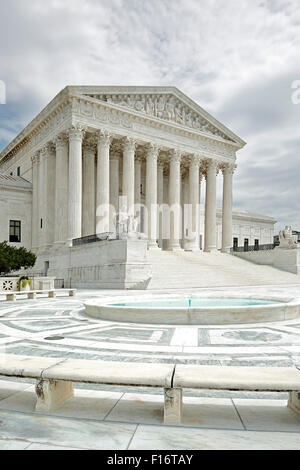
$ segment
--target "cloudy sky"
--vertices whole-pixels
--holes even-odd
[[[292,224],[293,228],[300,230],[299,202],[300,198],[300,104],[292,104],[292,82],[300,79],[300,0],[29,0],[0,0],[0,80],[5,82],[7,90],[6,105],[0,104],[0,151],[65,85],[171,85],[176,86],[244,139],[248,144],[238,155],[238,169],[235,176],[234,207],[258,212],[275,217],[278,222],[277,229],[286,224]]]

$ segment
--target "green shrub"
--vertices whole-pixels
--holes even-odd
[[[31,267],[35,265],[36,259],[36,255],[23,247],[17,248],[13,246],[7,245],[9,244],[5,241],[0,244],[0,274],[7,274],[13,271],[17,271],[22,268],[26,269]]]

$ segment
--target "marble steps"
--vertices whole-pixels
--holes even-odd
[[[218,252],[214,253],[210,253],[196,252],[192,253],[181,251],[176,252],[158,251],[149,251],[149,260],[152,265],[152,279],[147,289],[179,288],[192,287],[204,287],[242,285],[256,285],[261,284],[265,285],[284,284],[290,283],[295,284],[300,283],[300,277],[291,273],[281,271],[270,266],[258,265],[236,257]]]

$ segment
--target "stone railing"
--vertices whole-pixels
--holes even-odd
[[[55,277],[35,276],[28,276],[31,281],[30,289],[54,289],[54,283]],[[12,277],[6,276],[8,277],[0,277],[0,292],[11,292],[18,291],[18,283],[20,276],[16,276]]]

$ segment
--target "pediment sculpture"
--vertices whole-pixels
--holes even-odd
[[[144,94],[140,95],[124,94],[110,94],[94,95],[88,95],[103,102],[124,107],[164,120],[169,121],[207,133],[218,136],[229,141],[233,141],[226,134],[218,129],[199,114],[180,100],[175,96],[171,94]]]

